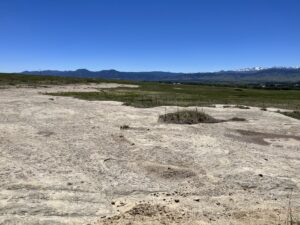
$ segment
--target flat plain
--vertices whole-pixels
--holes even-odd
[[[195,110],[196,106],[182,107],[182,104],[163,106],[158,98],[152,101],[159,104],[145,107],[114,101],[92,101],[69,97],[81,93],[91,94],[113,91],[136,91],[142,88],[138,84],[94,83],[57,85],[53,84],[30,86],[24,85],[3,85],[0,90],[0,224],[143,224],[285,224],[292,219],[295,223],[300,220],[300,121],[277,112],[277,105],[268,100],[263,103],[268,107],[266,111],[260,108],[264,106],[250,104],[248,109],[234,105],[222,104],[212,98],[210,102],[215,106],[197,104],[197,110],[202,111],[220,120],[227,120],[233,117],[243,118],[247,121],[229,121],[220,123],[187,125],[183,124],[165,124],[158,121],[160,115],[185,109]],[[280,105],[294,105],[282,108],[296,110],[300,101],[287,93],[286,102],[280,100]],[[173,88],[183,88],[179,86],[169,85]],[[233,94],[242,92],[234,89]],[[133,99],[131,103],[142,102]]]

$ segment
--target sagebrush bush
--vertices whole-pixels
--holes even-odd
[[[196,110],[185,110],[176,112],[172,113],[169,113],[162,115],[159,116],[159,121],[162,122],[167,123],[184,124],[188,124],[207,123],[217,123],[222,121],[217,119],[216,119],[209,115],[203,112],[200,112]]]

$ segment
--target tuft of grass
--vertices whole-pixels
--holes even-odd
[[[159,116],[159,122],[167,123],[182,124],[189,124],[208,123],[217,123],[222,121],[217,119],[216,119],[209,115],[203,112],[199,112],[196,110],[184,110],[182,111],[178,111],[173,113],[169,113],[162,115]]]
[[[290,117],[300,120],[300,111],[285,112],[278,111],[278,113],[280,113],[289,117]]]
[[[120,125],[120,130],[126,130],[130,129],[129,125],[122,125],[121,127]]]

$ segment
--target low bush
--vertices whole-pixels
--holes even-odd
[[[121,131],[122,130],[126,130],[131,128],[127,125],[124,125],[120,126]]]
[[[216,119],[209,115],[203,112],[200,112],[196,110],[185,110],[183,111],[178,111],[173,113],[169,113],[162,115],[159,116],[159,122],[169,123],[180,124],[189,124],[208,123],[214,123],[223,122],[220,120]]]

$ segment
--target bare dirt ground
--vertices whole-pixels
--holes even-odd
[[[288,212],[290,208],[295,219],[300,216],[300,121],[274,112],[262,111],[258,108],[244,109],[218,107],[202,109],[219,120],[235,117],[247,118],[247,122],[228,122],[213,124],[181,125],[164,124],[158,123],[158,115],[177,110],[177,107],[162,107],[143,109],[124,106],[117,102],[86,101],[65,97],[54,97],[40,94],[44,92],[69,91],[92,91],[96,88],[107,88],[117,86],[113,84],[53,87],[45,88],[0,88],[0,224],[50,224],[203,224],[285,224]],[[121,125],[129,125],[130,129],[120,130]]]

